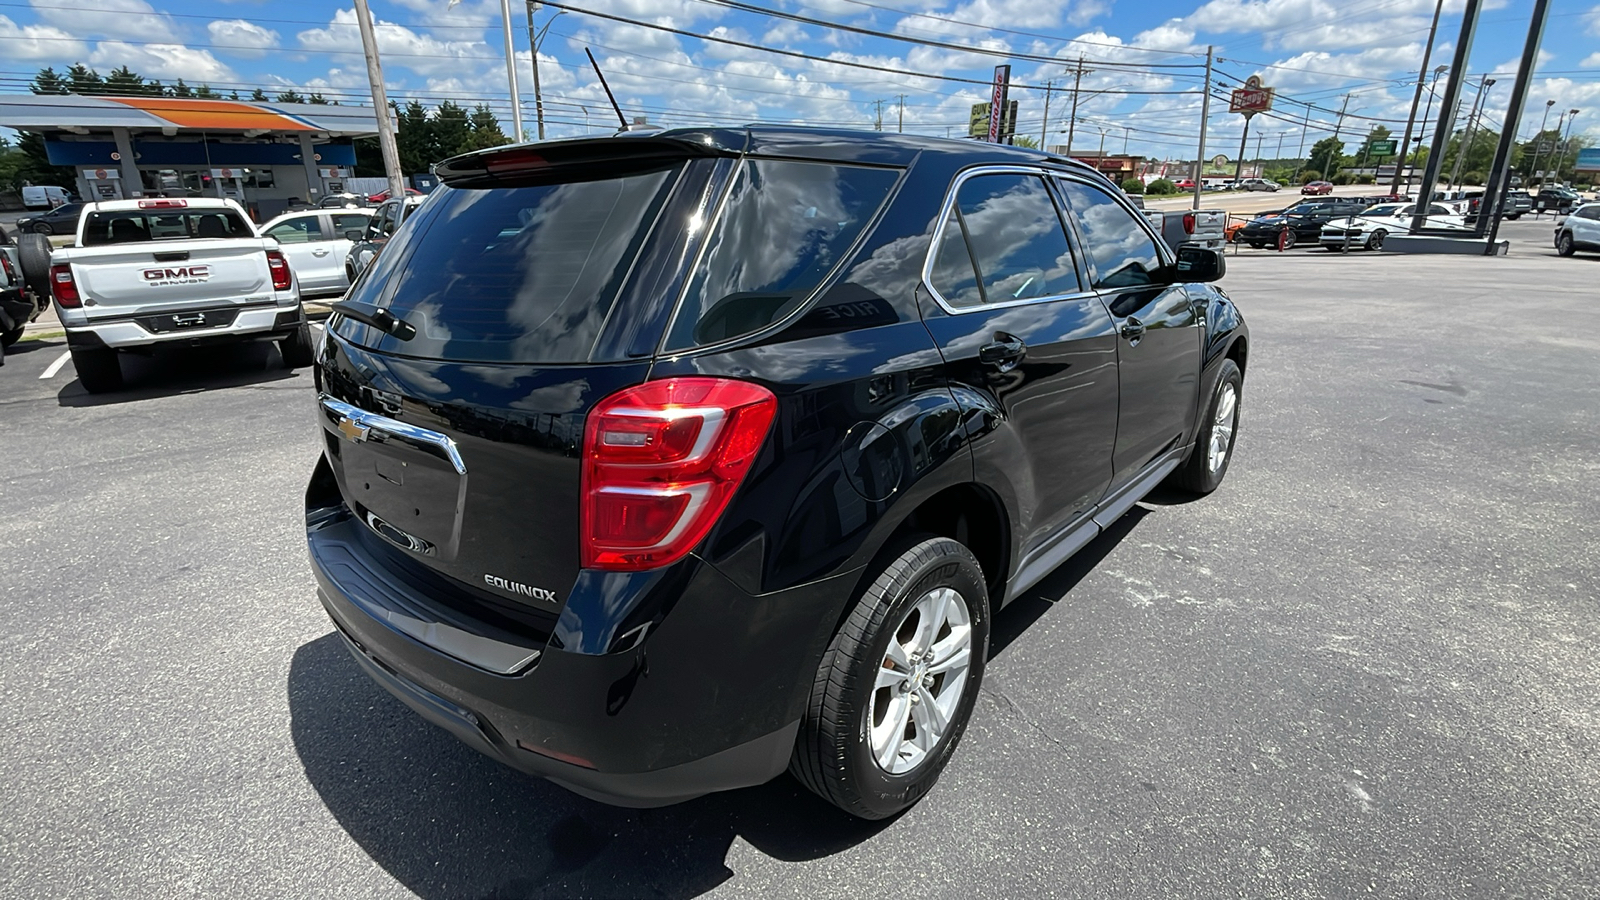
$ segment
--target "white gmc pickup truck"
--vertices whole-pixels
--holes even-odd
[[[90,392],[116,390],[122,382],[118,352],[144,351],[161,344],[193,345],[260,340],[279,340],[285,364],[292,368],[311,365],[312,345],[296,282],[276,241],[258,236],[241,207],[232,200],[202,198],[111,201],[89,204],[80,217],[75,243],[52,253],[49,282],[81,385]]]

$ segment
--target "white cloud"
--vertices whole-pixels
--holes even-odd
[[[191,85],[204,83],[236,81],[237,77],[231,68],[218,60],[207,50],[191,48],[181,44],[157,44],[135,45],[117,41],[102,41],[95,47],[88,60],[92,66],[106,68],[125,66],[149,79],[175,80],[181,78]]]
[[[69,60],[81,58],[87,53],[87,46],[67,32],[50,26],[36,25],[19,26],[10,18],[0,15],[0,47],[5,58],[16,60]]]
[[[70,4],[57,0],[30,0],[36,13],[43,22],[68,30],[76,37],[84,38],[100,36],[127,39],[169,41],[183,37],[183,33],[171,17],[157,12],[146,0],[74,0]]]
[[[1595,52],[1581,61],[1579,65],[1586,68],[1593,67],[1600,67],[1600,52]]]
[[[236,55],[257,57],[265,55],[264,51],[279,46],[279,33],[242,19],[228,20],[215,20],[208,23],[207,29],[213,43]]]
[[[441,40],[394,23],[378,19],[374,24],[374,31],[381,57],[386,67],[402,67],[425,76],[446,76],[483,68],[487,57],[494,55],[491,49],[484,41]],[[305,50],[360,54],[361,38],[353,9],[338,9],[328,27],[303,30],[296,35],[299,45]]]

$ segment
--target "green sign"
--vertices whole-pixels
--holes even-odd
[[[1369,153],[1374,156],[1382,157],[1395,155],[1398,141],[1391,139],[1387,140],[1372,141],[1369,146]]]
[[[989,133],[990,104],[986,102],[971,105],[969,116],[969,136],[986,139]],[[1014,134],[1018,107],[1018,101],[1012,100],[1007,103],[1006,113],[1002,121],[1001,137]]]

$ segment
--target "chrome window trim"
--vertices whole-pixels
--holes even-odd
[[[466,475],[467,471],[454,440],[443,434],[361,409],[323,394],[320,398],[320,404],[324,412],[324,428],[349,441],[340,431],[338,427],[340,420],[348,420],[361,427],[400,439],[426,448],[450,463],[458,475]]]
[[[981,304],[969,307],[957,307],[948,302],[931,283],[934,260],[959,189],[969,179],[980,175],[997,174],[1019,174],[1036,176],[1044,180],[1047,191],[1052,190],[1047,177],[1060,174],[1046,169],[1012,164],[980,166],[961,171],[948,189],[938,215],[938,223],[932,235],[922,270],[922,285],[938,305],[949,315],[960,315],[1048,302],[1097,297],[1095,290],[1082,288],[1085,260],[1079,258],[1081,242],[1073,241],[1077,236],[1064,218],[1061,224],[1074,258],[1074,270],[1080,280],[1080,290],[1067,293]],[[1058,217],[1065,210],[1057,209]],[[1059,202],[1052,198],[1052,204]]]

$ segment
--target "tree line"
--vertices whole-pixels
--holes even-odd
[[[475,104],[470,110],[447,99],[431,110],[416,99],[403,104],[391,101],[397,125],[397,142],[402,170],[408,174],[425,173],[433,163],[466,152],[510,143],[487,104]],[[270,95],[259,86],[242,98],[236,89],[224,94],[206,84],[188,85],[181,77],[168,85],[157,79],[147,79],[124,64],[105,75],[79,62],[58,73],[52,66],[40,69],[29,85],[35,95],[137,96],[337,105],[317,91],[304,95],[290,87]],[[24,132],[15,145],[0,137],[0,190],[19,190],[23,184],[56,185],[75,190],[77,172],[71,167],[50,165],[42,136]],[[385,172],[376,138],[359,138],[354,141],[357,163],[353,174],[358,177],[382,177]]]

